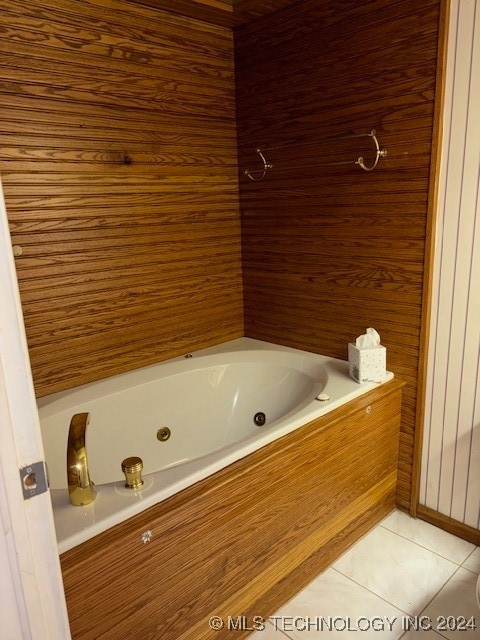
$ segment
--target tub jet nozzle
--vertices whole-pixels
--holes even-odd
[[[264,412],[257,412],[254,416],[253,420],[256,425],[259,426],[263,426],[266,422],[266,416]]]

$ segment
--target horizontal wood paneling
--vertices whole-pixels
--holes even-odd
[[[180,15],[200,20],[203,20],[209,23],[226,27],[232,27],[234,22],[233,13],[234,9],[231,2],[220,0],[129,0],[134,4],[165,10]]]
[[[235,31],[238,133],[240,170],[260,168],[254,149],[259,145],[274,166],[262,182],[253,182],[242,175],[241,194],[246,335],[346,359],[348,342],[374,325],[387,348],[387,366],[407,382],[403,404],[398,497],[399,505],[408,506],[410,499],[425,252],[437,54],[441,1],[377,0],[359,3],[305,0]],[[353,165],[323,167],[322,163],[373,157],[372,141],[367,138],[345,141],[330,140],[349,134],[367,133],[375,127],[380,144],[389,153],[370,174]]]
[[[174,13],[206,21],[213,24],[230,27],[251,21],[287,6],[294,4],[297,0],[255,0],[128,0],[133,3],[169,11]]]
[[[29,3],[7,0],[0,6],[1,34],[0,90],[2,105],[0,124],[0,165],[13,241],[23,248],[17,267],[36,391],[40,396],[236,337],[243,334],[240,235],[238,200],[232,34],[227,29],[134,5],[123,0],[33,0]]]

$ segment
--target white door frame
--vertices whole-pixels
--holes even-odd
[[[2,186],[0,180],[0,527],[0,600],[1,604],[0,623],[2,640],[70,640],[70,634],[51,506],[49,491],[24,500],[19,468],[44,460],[43,446],[31,373],[24,326]]]

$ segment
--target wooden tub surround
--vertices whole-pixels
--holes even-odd
[[[208,621],[211,616],[246,616],[249,621],[255,615],[267,618],[393,508],[395,501],[402,382],[392,380],[266,446],[163,502],[62,554],[61,561],[73,640],[193,640],[230,637],[228,628],[218,631],[210,629]],[[235,637],[243,637],[250,633],[237,631]]]

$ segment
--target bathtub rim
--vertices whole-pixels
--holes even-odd
[[[352,391],[338,399],[327,403],[309,401],[310,410],[283,417],[289,419],[286,424],[272,425],[279,428],[247,438],[243,441],[237,442],[195,459],[169,468],[154,472],[145,477],[150,480],[142,490],[129,492],[121,490],[121,483],[117,482],[102,485],[94,503],[84,507],[70,506],[67,489],[50,490],[53,508],[58,550],[62,553],[187,488],[240,459],[324,415],[392,380],[394,376],[390,371],[381,383],[370,382],[358,384],[348,376],[348,362],[341,360],[250,338],[240,338],[192,353],[193,358],[202,356],[221,355],[238,352],[267,351],[289,353],[309,360],[319,360],[324,364],[330,363],[348,378]],[[108,379],[114,381],[123,376],[136,373],[140,381],[143,372],[149,372],[153,368],[178,363],[185,365],[185,355]],[[43,400],[43,406],[48,406],[48,400],[65,401],[73,392],[64,391],[39,399],[39,403]],[[89,391],[95,383],[89,383],[76,388],[73,393]]]
[[[287,353],[294,357],[306,358],[307,362],[312,358],[338,362],[345,361],[314,353],[250,338],[244,337],[231,340],[209,347],[122,373],[57,392],[43,396],[37,397],[37,408],[48,417],[49,410],[57,412],[76,402],[82,402],[86,394],[95,393],[91,397],[96,398],[115,394],[127,389],[142,385],[151,380],[150,374],[158,369],[163,373],[161,377],[180,374],[189,369],[193,363],[203,364],[201,359],[215,357],[214,363],[220,364],[227,355],[237,354],[246,356],[254,352],[262,352],[274,354]],[[203,368],[199,366],[195,368]]]

